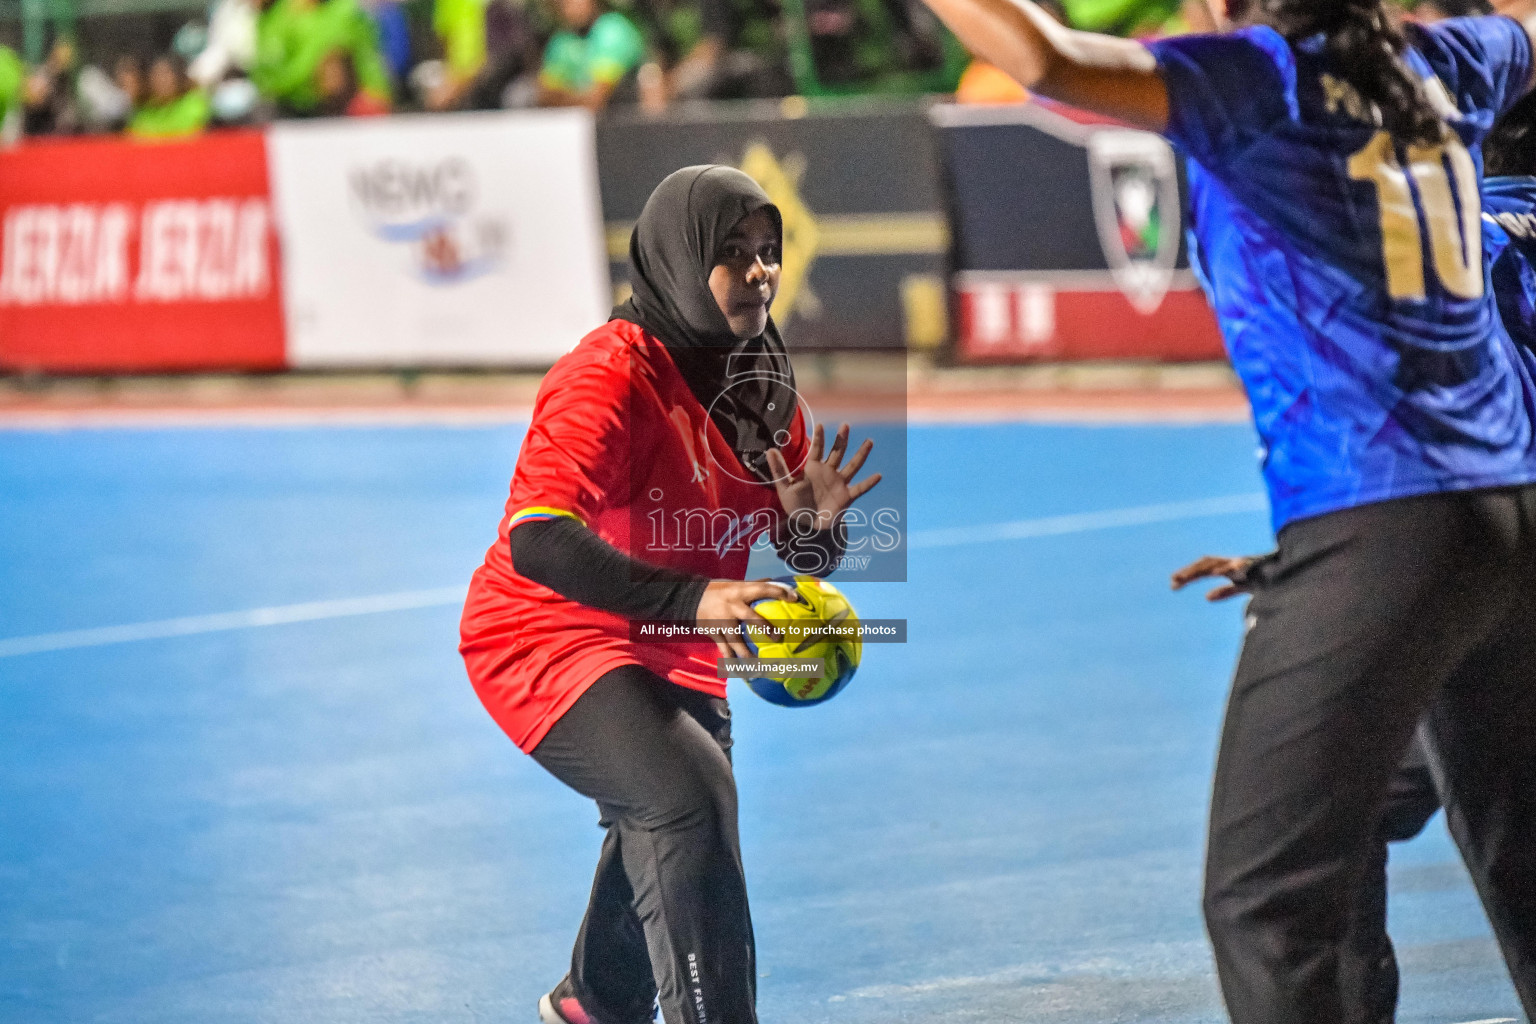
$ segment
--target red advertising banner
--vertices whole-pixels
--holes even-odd
[[[94,372],[208,369],[277,369],[285,365],[284,325],[278,243],[270,197],[265,141],[261,132],[220,133],[185,142],[141,143],[119,139],[33,141],[0,154],[0,370]]]
[[[1151,308],[1140,308],[1115,285],[1109,274],[1090,272],[1068,273],[960,273],[955,276],[956,350],[966,363],[1099,360],[1206,361],[1225,359],[1225,350],[1215,316],[1187,270],[1175,276],[1179,287],[1170,288]]]

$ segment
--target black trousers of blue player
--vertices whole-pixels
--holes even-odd
[[[737,796],[730,758],[730,714],[726,700],[677,686],[636,665],[605,673],[560,719],[532,753],[536,761],[571,788],[596,801],[606,831],[586,915],[574,946],[570,976],[580,1003],[601,1024],[635,1024],[649,1020],[658,997],[665,1024],[755,1024],[755,950],[737,827]]]
[[[1391,1024],[1395,1020],[1400,987],[1400,975],[1395,952],[1387,930],[1389,844],[1412,839],[1422,831],[1442,804],[1423,729],[1417,731],[1407,755],[1391,779],[1386,803],[1368,855],[1340,959],[1340,981],[1345,1020],[1353,1024]]]
[[[1536,486],[1424,496],[1363,506],[1289,524],[1279,535],[1279,555],[1248,608],[1249,626],[1227,710],[1212,799],[1204,909],[1227,1009],[1236,1024],[1347,1024],[1341,960],[1392,779],[1422,718],[1432,737],[1452,832],[1483,900],[1528,1017],[1536,1012],[1536,534]]]

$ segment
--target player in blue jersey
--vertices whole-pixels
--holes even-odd
[[[1400,975],[1394,947],[1387,929],[1388,889],[1388,845],[1416,838],[1442,806],[1432,767],[1429,748],[1420,730],[1392,780],[1359,884],[1347,935],[1341,946],[1339,976],[1345,1018],[1353,1024],[1391,1024],[1395,1020],[1400,988]],[[1206,596],[1210,602],[1222,601],[1260,590],[1279,556],[1277,551],[1261,556],[1205,556],[1172,574],[1173,589],[1181,589],[1203,578],[1224,580]]]
[[[1067,31],[1025,0],[926,0],[971,49],[1036,92],[1162,133],[1187,156],[1193,230],[1230,355],[1252,402],[1279,549],[1272,573],[1249,607],[1250,625],[1227,709],[1211,807],[1204,908],[1228,1011],[1236,1022],[1328,1024],[1347,1020],[1341,981],[1342,947],[1391,780],[1422,717],[1428,722],[1456,813],[1449,824],[1482,894],[1528,1016],[1536,1012],[1536,628],[1536,383],[1499,321],[1481,253],[1480,145],[1492,122],[1532,85],[1532,32],[1513,20],[1486,16],[1402,29],[1380,0],[1250,0],[1221,14],[1244,28],[1147,44]]]
[[[1418,735],[1389,786],[1389,795],[1365,869],[1340,967],[1347,1019],[1365,1024],[1389,1024],[1394,1019],[1400,978],[1393,949],[1386,927],[1387,889],[1387,844],[1416,837],[1441,805],[1430,765],[1432,754]],[[1503,324],[1528,361],[1536,358],[1536,93],[1529,93],[1495,123],[1482,147],[1484,160],[1483,203],[1485,220],[1497,225],[1497,230],[1485,233],[1485,252],[1492,260],[1490,277]],[[1279,553],[1262,556],[1206,556],[1172,574],[1175,590],[1207,577],[1226,581],[1208,594],[1208,600],[1221,601],[1261,588]]]
[[[1536,92],[1522,99],[1514,108],[1496,123],[1485,146],[1485,176],[1483,184],[1484,215],[1500,227],[1507,238],[1507,245],[1498,253],[1491,270],[1491,280],[1503,323],[1514,341],[1523,349],[1528,361],[1536,358]]]

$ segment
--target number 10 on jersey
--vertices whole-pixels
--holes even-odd
[[[1393,299],[1424,299],[1426,295],[1421,237],[1429,237],[1434,270],[1442,286],[1453,295],[1470,300],[1482,296],[1484,287],[1481,236],[1481,211],[1476,169],[1468,149],[1452,136],[1433,146],[1417,145],[1407,147],[1407,167],[1400,162],[1389,133],[1380,131],[1348,161],[1348,171],[1352,179],[1372,182],[1376,186],[1388,291]],[[1409,183],[1409,177],[1417,188],[1425,222],[1423,226]]]

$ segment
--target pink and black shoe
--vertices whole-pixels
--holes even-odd
[[[552,991],[542,997],[539,1002],[539,1016],[542,1024],[611,1024],[605,1020],[601,1020],[582,1006],[568,974],[557,985]],[[630,1024],[653,1024],[655,1017],[655,1006],[652,1013],[639,1021]]]
[[[541,997],[538,1006],[541,1024],[599,1024],[583,1007],[576,996],[569,974],[557,984],[552,991]]]

